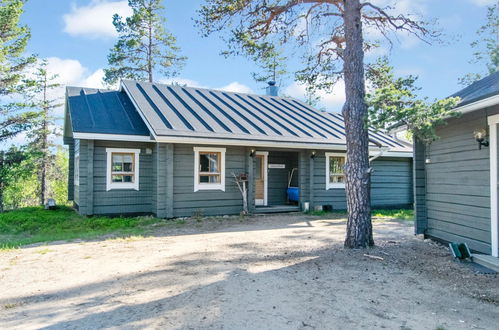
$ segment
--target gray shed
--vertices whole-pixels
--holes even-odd
[[[74,87],[67,87],[64,139],[70,150],[69,198],[82,215],[102,214],[151,214],[167,218],[197,214],[210,215],[237,214],[242,210],[242,198],[231,174],[246,174],[248,179],[248,197],[250,212],[271,212],[299,210],[306,202],[312,208],[346,209],[343,168],[345,157],[345,130],[342,116],[337,113],[321,112],[298,100],[268,95],[257,95],[124,80],[118,91],[102,90]],[[379,208],[412,207],[413,200],[412,179],[412,147],[388,135],[370,131],[370,152],[373,157],[372,205]]]
[[[449,119],[446,125],[435,128],[439,139],[431,144],[426,146],[420,143],[415,143],[414,174],[415,186],[416,233],[445,241],[467,242],[471,249],[498,257],[498,228],[497,197],[498,181],[497,164],[498,160],[497,127],[499,120],[499,71],[452,95],[461,97],[461,101],[456,110],[462,113],[461,117]]]

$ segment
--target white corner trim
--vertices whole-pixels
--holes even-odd
[[[497,147],[498,149],[497,140],[497,128],[499,121],[499,115],[494,115],[489,117],[488,116],[489,130],[489,136],[490,178],[490,206],[491,214],[490,212],[491,220],[491,254],[495,257],[499,257],[498,248],[499,250],[499,229],[498,206],[498,170]]]
[[[202,147],[193,147],[194,155],[194,192],[202,190],[218,190],[225,191],[225,158],[226,148]],[[218,152],[221,154],[221,158],[220,162],[221,166],[220,173],[221,178],[220,183],[199,183],[199,152]]]
[[[462,106],[459,106],[453,110],[463,113],[466,113],[488,107],[493,106],[497,104],[499,104],[499,95],[495,95],[481,100]]]
[[[267,151],[256,151],[255,155],[263,155],[263,162],[264,160],[263,166],[264,170],[262,174],[263,176],[264,174],[264,195],[263,206],[267,206],[268,204],[268,158],[269,152]]]
[[[130,189],[139,190],[139,179],[140,167],[139,169],[140,161],[139,157],[140,153],[140,149],[116,148],[106,148],[107,159],[106,162],[106,191],[118,189]],[[135,153],[134,162],[134,182],[130,183],[116,182],[112,182],[111,167],[112,169],[112,152],[117,153]]]
[[[326,181],[326,190],[333,189],[344,189],[345,187],[345,183],[330,183],[329,173],[330,161],[330,157],[334,156],[339,157],[344,157],[346,161],[346,153],[339,153],[327,152],[325,153],[326,161],[326,165],[325,169],[326,169],[325,173],[326,173],[325,177]]]
[[[154,142],[154,140],[149,136],[132,135],[116,134],[112,134],[90,133],[82,133],[74,132],[72,136],[76,139],[97,140],[123,141],[136,142]]]

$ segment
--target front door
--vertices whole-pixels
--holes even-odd
[[[257,152],[255,158],[255,205],[263,206],[262,205],[267,206],[267,162],[268,152]]]

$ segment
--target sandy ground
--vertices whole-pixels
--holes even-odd
[[[344,220],[300,215],[255,216],[242,221],[237,218],[191,221],[179,228],[156,227],[150,236],[142,238],[110,239],[88,242],[62,242],[45,246],[37,246],[0,253],[0,327],[12,329],[44,328],[48,329],[143,328],[182,329],[363,329],[372,328],[405,329],[496,329],[499,318],[499,276],[476,274],[471,267],[451,261],[446,247],[412,236],[412,222],[387,221],[374,223],[377,247],[367,250],[343,250],[342,244],[345,227]],[[366,253],[384,258],[380,260],[364,257]]]

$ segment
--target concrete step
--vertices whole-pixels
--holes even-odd
[[[297,212],[301,211],[299,206],[289,205],[279,205],[277,206],[257,206],[255,209],[254,213],[262,214],[263,213],[283,213],[293,212]]]

